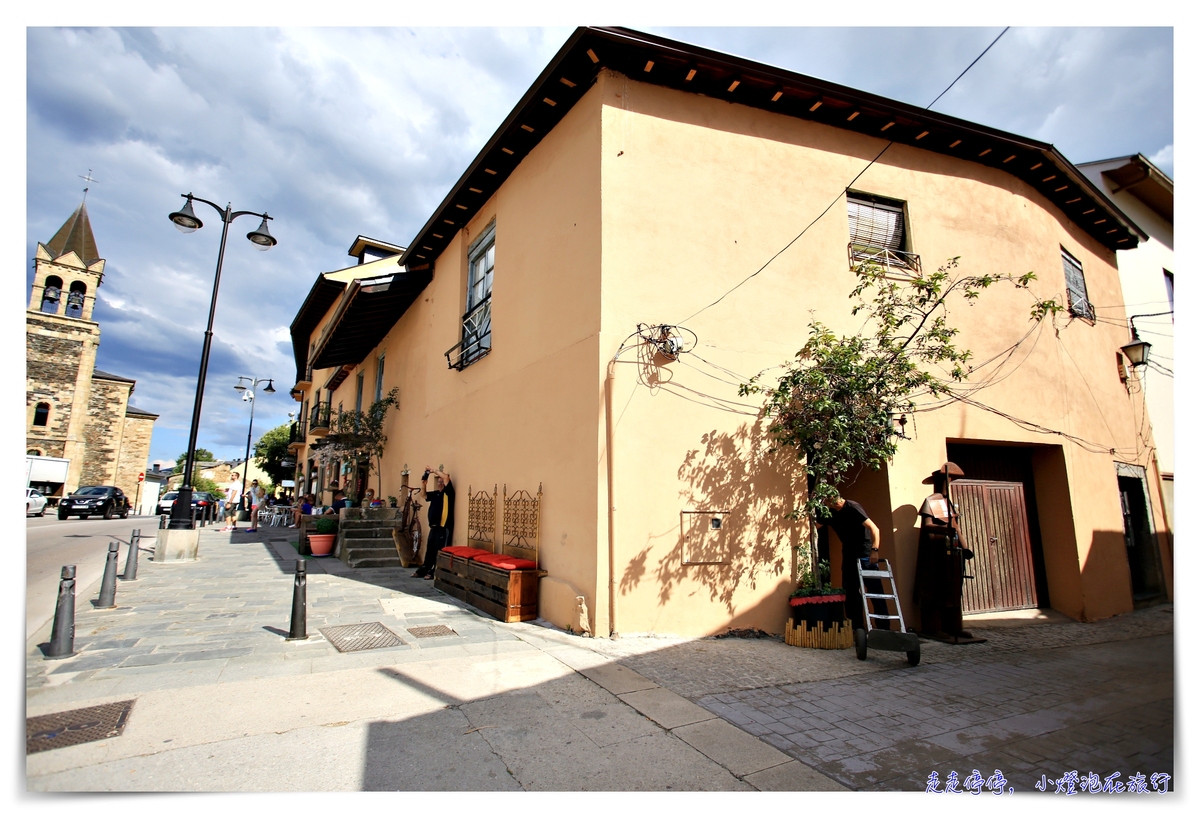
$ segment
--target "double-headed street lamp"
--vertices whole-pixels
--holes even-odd
[[[251,504],[244,501],[252,435],[254,410],[255,391],[260,383],[268,384],[262,391],[267,394],[275,393],[273,386],[273,379],[263,378],[253,378],[249,376],[239,376],[239,383],[233,388],[242,393],[242,400],[250,402],[251,407],[245,459],[242,470],[242,494],[244,507],[248,510]],[[255,521],[251,521],[252,528]],[[249,387],[245,383],[249,381]]]
[[[191,508],[193,471],[202,403],[223,259],[229,225],[237,218],[243,215],[259,216],[262,220],[259,227],[247,234],[247,238],[260,249],[265,251],[277,243],[268,230],[267,222],[271,217],[265,213],[257,213],[250,211],[232,211],[229,204],[223,209],[213,202],[189,194],[180,194],[187,200],[183,208],[169,215],[170,219],[181,232],[190,233],[202,227],[203,223],[193,212],[193,201],[200,201],[213,207],[222,217],[223,226],[207,325],[205,333],[182,485],[173,505],[169,529],[192,529]]]

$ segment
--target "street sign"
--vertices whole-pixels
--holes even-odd
[[[144,473],[139,473],[138,477],[138,481],[139,483],[144,481]]]

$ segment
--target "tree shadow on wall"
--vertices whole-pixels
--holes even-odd
[[[701,436],[699,447],[689,450],[676,474],[684,486],[680,491],[683,509],[701,512],[721,512],[719,530],[709,527],[713,514],[695,516],[698,528],[687,530],[688,514],[680,523],[675,546],[652,567],[658,583],[660,605],[665,605],[684,582],[698,582],[707,590],[710,600],[722,603],[730,615],[735,613],[734,597],[739,589],[755,590],[762,581],[774,584],[790,580],[795,567],[792,546],[800,542],[801,524],[786,518],[796,505],[792,478],[800,469],[789,452],[768,453],[769,444],[760,419],[731,433],[713,430]],[[648,572],[653,544],[648,545],[628,562],[620,583],[622,593],[629,593]]]

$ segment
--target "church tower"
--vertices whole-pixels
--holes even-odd
[[[81,204],[47,243],[39,242],[34,260],[34,277],[27,313],[27,454],[69,460],[64,484],[35,486],[51,497],[61,497],[82,485],[117,485],[133,500],[140,472],[144,471],[155,414],[128,406],[135,381],[94,369],[101,334],[99,324],[92,319],[96,293],[103,280],[105,260],[100,258],[85,203]]]

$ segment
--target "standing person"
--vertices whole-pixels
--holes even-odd
[[[934,492],[926,498],[920,510],[921,526],[919,535],[916,578],[914,592],[921,614],[921,632],[943,641],[975,640],[973,635],[962,628],[962,587],[966,560],[975,558],[973,551],[963,546],[957,509],[949,496],[949,483],[955,478],[964,476],[962,469],[952,462],[947,462],[921,482],[933,487]]]
[[[826,505],[832,512],[832,516],[817,525],[829,525],[837,535],[842,544],[841,577],[846,596],[847,612],[855,628],[865,628],[863,598],[860,591],[856,563],[863,558],[868,558],[870,568],[878,567],[880,535],[879,529],[859,503],[838,496],[826,501]],[[882,581],[869,577],[864,582],[867,593],[883,593]],[[871,601],[874,614],[888,615],[886,600],[876,599]],[[890,620],[876,620],[871,623],[871,628],[890,629]]]
[[[225,494],[225,505],[224,510],[226,525],[221,531],[226,532],[236,531],[236,518],[240,499],[242,493],[236,481],[240,478],[237,473],[233,473],[230,478],[235,482],[227,488]]]
[[[264,493],[260,488],[256,478],[247,491],[245,502],[245,507],[250,511],[250,526],[246,529],[247,533],[253,533],[257,532],[257,512],[260,499]]]
[[[426,553],[424,562],[412,576],[416,578],[432,579],[439,550],[451,543],[455,501],[455,491],[449,474],[427,466],[421,481],[423,496],[428,505],[429,533],[426,542]],[[426,487],[431,474],[435,476],[437,489],[431,491]]]

